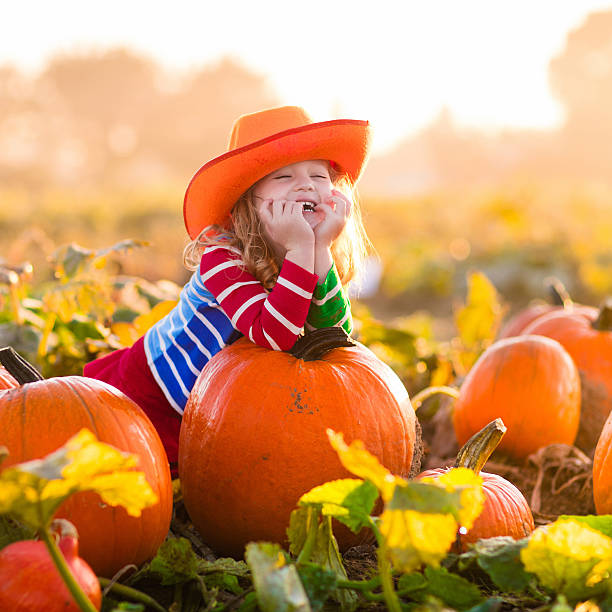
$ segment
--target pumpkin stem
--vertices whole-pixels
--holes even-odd
[[[11,347],[0,348],[0,364],[5,367],[12,376],[22,385],[28,383],[44,380],[43,376],[28,362]]]
[[[501,440],[507,429],[502,420],[497,418],[471,437],[462,447],[459,451],[457,455],[454,467],[466,467],[473,470],[477,474],[479,473]]]
[[[343,328],[335,326],[317,329],[299,338],[293,346],[288,352],[295,357],[307,361],[311,361],[318,360],[331,350],[340,347],[347,347],[356,346],[355,342],[353,342]]]
[[[411,398],[411,402],[412,406],[415,411],[429,398],[437,394],[443,394],[453,398],[453,399],[457,399],[459,395],[459,390],[453,387],[443,385],[439,386],[433,386],[424,388]]]
[[[553,305],[562,306],[565,308],[571,308],[573,305],[573,301],[570,296],[569,293],[563,283],[557,277],[548,277],[545,282],[551,297],[551,301]]]
[[[592,323],[592,327],[597,330],[602,331],[612,331],[612,297],[607,297],[604,301],[600,307],[598,316],[596,320]]]

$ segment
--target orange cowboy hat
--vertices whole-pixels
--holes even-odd
[[[188,233],[192,239],[196,238],[205,227],[215,224],[223,225],[233,206],[244,192],[260,179],[278,168],[300,161],[311,159],[324,159],[335,163],[339,171],[346,175],[353,183],[357,182],[367,158],[370,139],[370,127],[368,121],[341,119],[315,123],[302,108],[294,106],[283,106],[240,116],[233,125],[227,152],[207,162],[195,173],[186,190],[183,210],[185,223]]]

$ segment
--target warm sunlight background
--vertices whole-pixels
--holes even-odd
[[[74,242],[97,249],[125,238],[148,239],[153,246],[122,261],[122,272],[182,283],[187,276],[180,257],[186,238],[180,213],[186,183],[201,164],[224,151],[231,122],[240,114],[279,104],[301,104],[319,121],[340,116],[369,119],[375,129],[373,153],[360,186],[366,226],[382,263],[372,268],[370,293],[360,298],[383,319],[420,312],[449,321],[456,298],[464,293],[467,270],[483,269],[513,309],[542,294],[547,276],[561,278],[576,299],[596,303],[612,290],[612,171],[612,1],[401,1],[221,2],[181,0],[172,3],[110,0],[99,2],[21,0],[4,7],[0,21],[0,266],[32,261],[39,276],[50,273],[45,260],[61,243]]]
[[[448,108],[458,123],[482,128],[517,127],[556,127],[563,119],[563,109],[551,94],[547,77],[549,61],[563,49],[568,31],[579,26],[590,12],[612,7],[610,0],[520,0],[513,2],[478,0],[383,1],[313,0],[307,3],[268,0],[261,2],[232,1],[211,3],[200,0],[179,0],[174,3],[112,0],[98,2],[21,0],[5,7],[0,24],[0,64],[6,61],[26,70],[40,70],[52,54],[99,50],[121,45],[150,56],[169,70],[197,69],[229,55],[267,79],[280,101],[305,105],[316,117],[327,118],[336,114],[369,118],[376,127],[375,150],[384,150],[432,120],[444,108]]]

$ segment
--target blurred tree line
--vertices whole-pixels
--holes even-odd
[[[0,180],[5,185],[17,184],[33,187],[54,184],[73,186],[160,184],[178,178],[183,182],[205,161],[225,149],[229,125],[238,115],[279,103],[264,79],[248,70],[232,59],[225,59],[187,75],[166,74],[155,62],[132,51],[120,48],[84,55],[60,55],[51,59],[40,75],[29,79],[11,66],[0,67]]]
[[[177,181],[181,186],[203,162],[225,149],[229,125],[238,115],[280,103],[264,78],[229,57],[186,74],[166,73],[153,60],[126,49],[114,49],[93,53],[54,56],[38,76],[28,77],[9,65],[0,68],[0,181],[3,186],[17,185],[31,189],[48,186],[82,187],[154,185]],[[509,130],[493,135],[456,126],[450,113],[444,109],[436,120],[420,132],[403,140],[389,153],[373,159],[363,181],[362,194],[408,195],[446,186],[492,184],[519,176],[612,181],[612,38],[612,10],[594,13],[567,36],[565,49],[549,63],[550,88],[565,108],[566,123],[558,130]]]

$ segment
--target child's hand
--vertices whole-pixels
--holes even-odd
[[[314,231],[316,245],[322,247],[328,247],[340,235],[346,224],[351,208],[351,202],[344,194],[339,191],[334,189],[331,197],[324,203],[317,204],[317,209],[321,209],[325,214],[323,220],[315,226]]]
[[[258,206],[258,210],[267,238],[286,251],[291,251],[308,247],[312,249],[314,242],[313,230],[303,216],[303,204],[294,201],[265,199]]]

